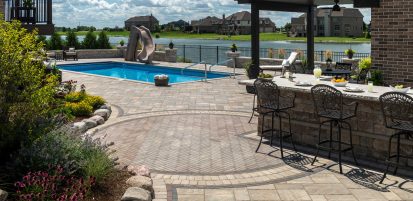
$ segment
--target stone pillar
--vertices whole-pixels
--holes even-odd
[[[373,68],[377,68],[383,72],[385,82],[390,84],[395,83],[403,83],[409,86],[413,87],[413,36],[413,15],[411,14],[413,11],[413,1],[409,0],[381,0],[379,8],[372,8],[372,23],[371,21],[372,49],[371,54],[372,56]]]
[[[174,49],[165,49],[165,61],[167,62],[171,62],[175,63],[177,60],[177,50],[176,48]]]

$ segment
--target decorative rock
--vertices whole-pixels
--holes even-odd
[[[128,172],[132,175],[138,175],[148,177],[149,177],[150,179],[151,175],[150,171],[148,167],[144,165],[136,167],[136,166],[131,165],[127,167]]]
[[[107,109],[99,109],[95,111],[94,114],[95,115],[97,115],[102,117],[106,120],[108,119],[110,115],[110,111]]]
[[[86,125],[87,129],[93,128],[97,126],[98,124],[97,122],[92,119],[85,119],[81,122],[84,122]]]
[[[104,124],[105,121],[104,118],[98,115],[96,115],[90,118],[89,119],[96,122],[98,126],[99,125]]]
[[[0,189],[0,201],[5,201],[7,199],[8,195],[9,194],[5,191]]]
[[[112,110],[110,105],[105,104],[101,106],[100,109],[106,109],[110,111],[111,113]]]
[[[124,194],[121,199],[121,201],[149,201],[152,199],[151,196],[150,192],[141,188],[135,187],[129,187]]]
[[[130,177],[126,182],[129,186],[142,188],[151,192],[153,191],[153,184],[152,179],[144,176],[137,175],[137,176]]]
[[[88,128],[87,127],[85,122],[77,122],[73,124],[73,127],[75,131],[82,132],[82,133],[87,131]]]

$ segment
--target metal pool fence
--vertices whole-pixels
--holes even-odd
[[[227,60],[226,52],[231,50],[229,47],[219,46],[193,45],[176,45],[173,47],[177,48],[177,54],[179,62],[184,62],[195,63],[203,61],[207,62],[209,64],[215,64],[225,60]],[[260,58],[287,58],[292,51],[299,51],[302,55],[306,55],[306,50],[288,49],[284,49],[260,48]],[[348,57],[342,52],[330,52],[333,61],[340,62],[342,59]],[[327,51],[315,51],[315,61],[325,61]],[[242,56],[251,57],[251,47],[238,47],[238,52],[239,50]],[[370,56],[370,53],[357,53],[353,55],[356,58],[365,58]],[[164,48],[168,48],[168,44],[157,44],[156,47],[157,50],[163,50]],[[284,55],[284,57],[281,56]]]

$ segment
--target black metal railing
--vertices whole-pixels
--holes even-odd
[[[31,24],[52,24],[52,0],[33,0],[31,4],[25,5],[22,0],[5,0],[5,15],[6,21],[17,20],[21,21],[22,23]]]
[[[177,48],[177,55],[180,61],[191,62],[195,63],[197,62],[204,61],[209,64],[213,64],[218,63],[227,59],[226,52],[231,50],[229,47],[221,46],[190,45],[175,45],[175,48]],[[262,48],[260,50],[260,58],[274,58],[283,59],[288,57],[292,51],[297,51],[301,54],[300,59],[306,58],[306,50],[288,49]],[[347,58],[347,55],[343,52],[328,52],[334,62],[340,62],[343,58]],[[325,61],[327,58],[327,51],[315,51],[315,61]],[[250,57],[251,55],[251,47],[238,47],[238,50],[241,54],[241,56]],[[370,53],[357,53],[353,55],[356,58],[366,58],[370,56]],[[157,44],[157,50],[161,50],[169,46],[165,44]]]

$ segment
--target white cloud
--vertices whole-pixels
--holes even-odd
[[[58,26],[74,27],[79,25],[95,26],[100,28],[105,27],[123,26],[125,20],[133,16],[140,15],[147,15],[152,14],[160,20],[161,24],[181,19],[188,21],[208,16],[216,16],[220,17],[224,14],[228,15],[238,11],[250,9],[249,5],[239,5],[235,0],[208,0],[204,1],[194,0],[54,0],[53,11],[54,23]],[[261,16],[270,17],[278,26],[282,26],[289,21],[291,17],[300,15],[299,13],[275,12],[262,11]],[[370,9],[362,10],[365,15],[365,22],[370,21]]]

